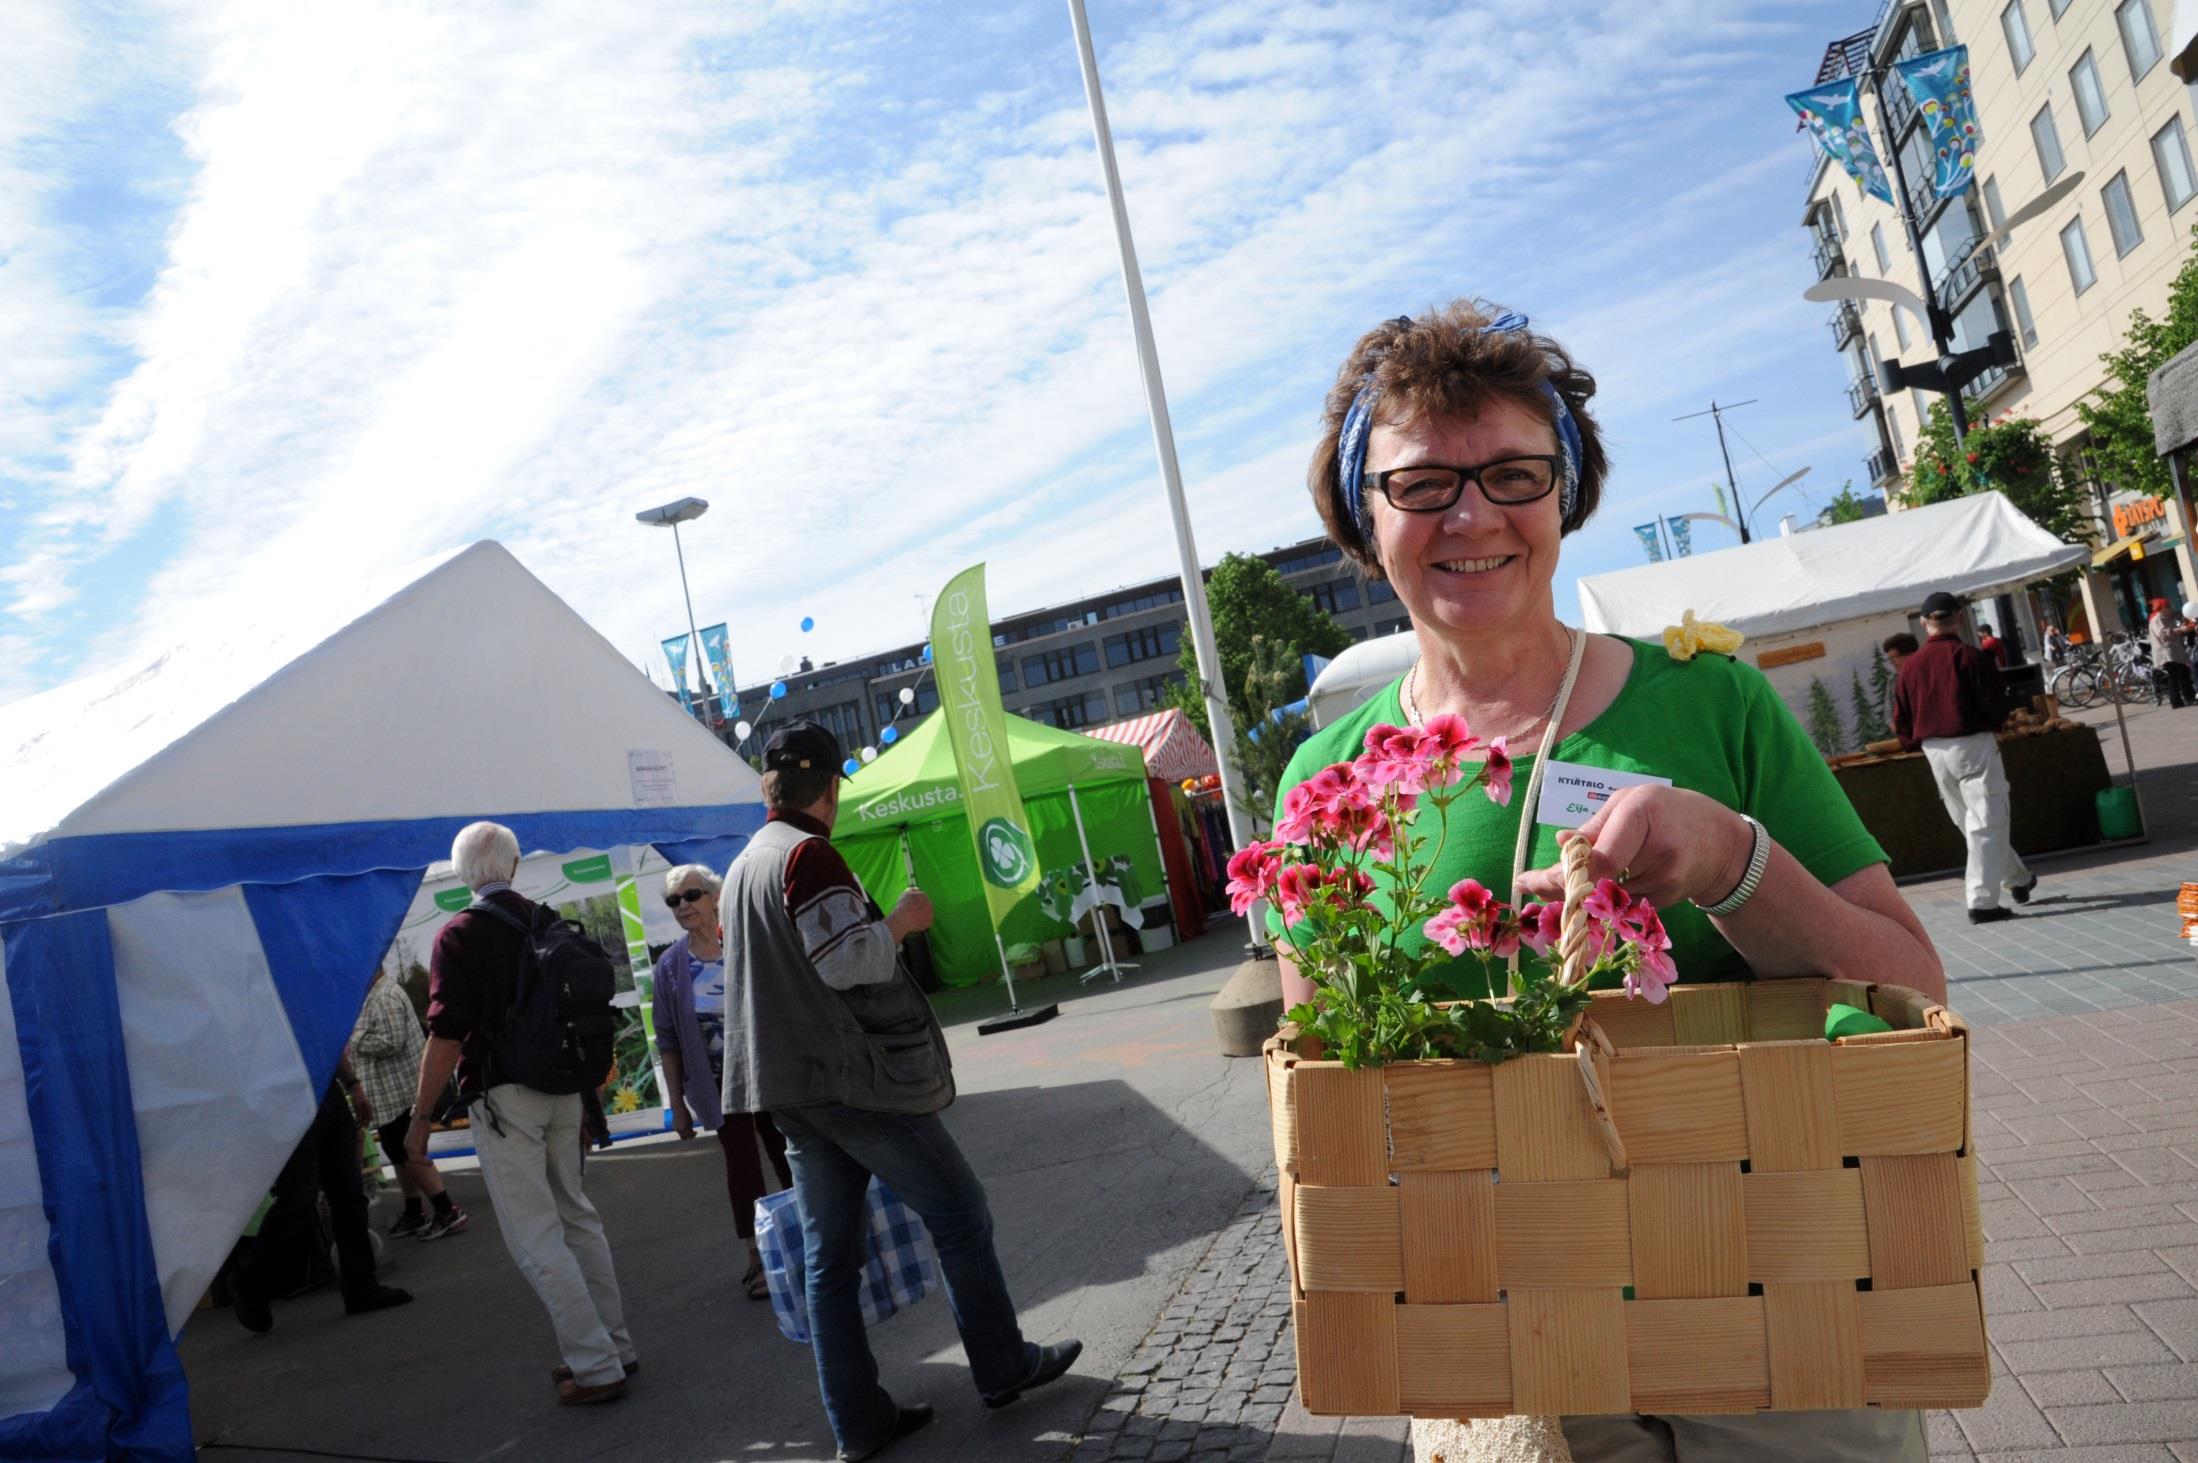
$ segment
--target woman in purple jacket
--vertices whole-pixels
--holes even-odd
[[[715,1130],[723,1150],[728,1190],[738,1234],[747,1244],[749,1263],[742,1280],[750,1300],[769,1298],[754,1234],[754,1205],[767,1191],[757,1140],[767,1149],[781,1188],[792,1185],[783,1137],[766,1114],[722,1113],[720,1095],[723,1071],[724,957],[718,907],[721,879],[705,866],[689,864],[671,869],[666,876],[666,901],[684,932],[658,959],[654,975],[653,1018],[675,1128],[682,1139],[691,1139],[697,1130]]]

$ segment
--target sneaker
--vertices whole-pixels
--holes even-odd
[[[392,1238],[401,1238],[416,1234],[428,1226],[430,1217],[425,1209],[405,1211],[388,1229],[387,1234]]]
[[[894,1425],[886,1438],[867,1448],[851,1451],[843,1449],[835,1454],[838,1463],[860,1463],[876,1456],[896,1442],[930,1424],[934,1418],[934,1409],[928,1404],[920,1403],[899,1407]]]
[[[1042,1347],[1033,1374],[1019,1386],[1002,1393],[983,1395],[982,1400],[988,1409],[1003,1408],[1018,1400],[1024,1392],[1048,1384],[1065,1374],[1081,1353],[1081,1340],[1071,1340]]]
[[[422,1242],[435,1240],[463,1231],[469,1223],[467,1213],[454,1205],[448,1213],[435,1216],[419,1231],[418,1237]]]
[[[1979,925],[1999,922],[2015,918],[2015,912],[2000,906],[1981,909],[1969,909],[1968,914],[1969,923]]]
[[[2034,873],[2027,882],[2011,887],[2010,892],[2018,905],[2026,905],[2030,900],[2037,886],[2038,880]]]
[[[566,1365],[557,1365],[550,1370],[550,1375],[553,1385],[575,1380],[575,1375],[571,1367]],[[640,1359],[623,1363],[624,1376],[631,1378],[641,1369]]]
[[[559,1404],[567,1406],[593,1405],[615,1401],[624,1395],[627,1384],[623,1377],[608,1383],[594,1386],[584,1385],[570,1379],[558,1383],[557,1393]]]

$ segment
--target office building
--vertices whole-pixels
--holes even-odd
[[[992,631],[1005,709],[1016,715],[1064,728],[1083,728],[1142,714],[1158,705],[1167,687],[1180,682],[1179,647],[1187,628],[1180,579],[1172,576],[994,620]],[[876,745],[880,729],[897,721],[904,730],[939,704],[936,685],[917,641],[857,658],[802,668],[784,679],[788,695],[770,704],[768,681],[738,691],[744,717],[760,719],[767,704],[771,721],[802,717],[827,725],[849,749]],[[1409,620],[1386,582],[1362,583],[1356,570],[1325,537],[1315,537],[1261,554],[1294,587],[1360,640],[1408,628]],[[904,708],[899,693],[912,689],[914,701]]]

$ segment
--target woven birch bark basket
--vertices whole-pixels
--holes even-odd
[[[1264,1048],[1303,1405],[1312,1414],[1513,1420],[1464,1430],[1449,1459],[1565,1457],[1557,1415],[1979,1406],[1991,1386],[1980,1289],[1983,1244],[1969,1131],[1969,1033],[1955,1014],[1900,985],[1799,978],[1674,987],[1660,1006],[1598,991],[1569,1053],[1518,1056],[1498,1065],[1430,1060],[1352,1071],[1303,1049],[1289,1026]],[[1826,1042],[1825,1013],[1835,1001],[1877,1014],[1896,1029]],[[1570,949],[1586,881],[1583,843],[1568,881],[1565,944]]]

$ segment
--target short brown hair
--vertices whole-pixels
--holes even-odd
[[[1912,655],[1919,651],[1919,643],[1915,636],[1906,632],[1900,632],[1887,637],[1880,645],[1887,654]]]
[[[820,800],[839,777],[841,768],[813,767],[765,771],[761,777],[761,789],[766,808],[775,812],[805,809]]]
[[[1582,439],[1577,496],[1561,527],[1568,534],[1584,525],[1597,508],[1609,464],[1598,426],[1585,405],[1597,389],[1592,375],[1577,366],[1559,342],[1528,329],[1492,332],[1485,328],[1505,311],[1485,301],[1461,300],[1421,317],[1392,319],[1361,337],[1350,353],[1325,401],[1321,435],[1308,470],[1308,484],[1330,539],[1370,577],[1385,577],[1363,524],[1353,521],[1338,479],[1338,446],[1345,418],[1359,390],[1370,381],[1380,394],[1374,420],[1391,424],[1476,415],[1494,401],[1513,401],[1556,425],[1542,384],[1549,383],[1563,398]]]

